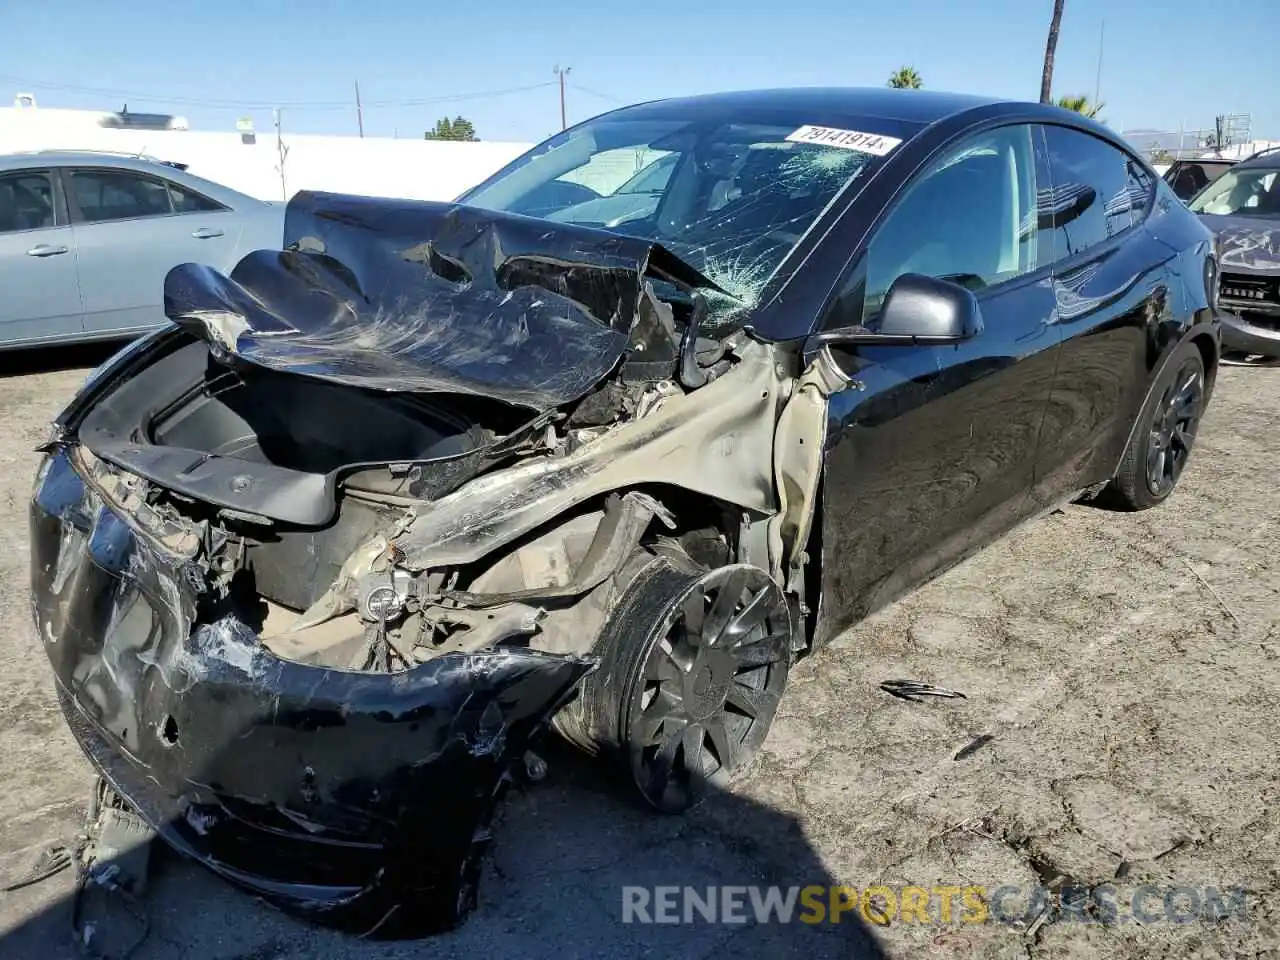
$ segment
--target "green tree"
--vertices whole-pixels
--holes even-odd
[[[1055,56],[1064,4],[1064,0],[1054,0],[1053,10],[1043,63],[1040,102],[1046,104],[1052,103],[1051,90]]]
[[[451,120],[447,117],[439,119],[434,129],[426,132],[423,137],[428,140],[473,141],[478,141],[473,123],[460,115]]]
[[[1105,107],[1105,103],[1094,104],[1087,95],[1075,95],[1073,96],[1065,96],[1058,98],[1056,105],[1062,108],[1074,111],[1090,118],[1097,118],[1101,110]]]
[[[887,82],[887,86],[898,89],[918,89],[923,86],[922,79],[916,70],[910,66],[905,66],[892,73]]]

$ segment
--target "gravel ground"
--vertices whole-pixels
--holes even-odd
[[[457,932],[422,943],[376,944],[295,923],[161,850],[143,906],[151,933],[134,957],[250,960],[500,955],[555,958],[672,955],[686,957],[1280,957],[1280,823],[1276,723],[1280,692],[1280,559],[1273,548],[1280,525],[1280,489],[1271,472],[1279,451],[1280,369],[1225,368],[1184,483],[1168,505],[1136,516],[1077,506],[1032,524],[855,629],[797,670],[761,760],[748,780],[684,818],[661,818],[639,810],[615,781],[564,751],[551,749],[548,780],[510,795],[475,915]],[[0,446],[0,616],[0,879],[21,876],[46,843],[73,838],[79,828],[91,775],[56,710],[48,669],[29,622],[26,510],[37,444],[50,418],[100,356],[79,352],[0,358],[0,405],[6,426]],[[868,923],[851,910],[838,924],[623,924],[624,885],[888,885],[889,886],[1019,888],[1002,902],[1008,922],[969,923],[958,899],[947,923],[933,894],[929,922]],[[76,956],[68,937],[69,874],[0,897],[0,957],[11,960]],[[1114,886],[1116,923],[1084,922],[1031,908],[1034,888]],[[1217,921],[1195,915],[1187,889],[1170,900],[1177,920],[1166,917],[1161,897],[1172,886],[1244,890],[1243,911]],[[877,690],[880,680],[913,677],[963,691],[967,698],[905,703]],[[128,914],[108,912],[98,925],[105,944],[135,931]],[[983,735],[992,738],[956,760],[957,753]]]

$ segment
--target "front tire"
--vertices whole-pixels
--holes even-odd
[[[793,623],[782,589],[764,570],[743,563],[707,570],[671,557],[651,557],[630,582],[602,630],[595,652],[601,657],[600,667],[583,681],[580,700],[566,734],[583,746],[611,754],[626,763],[636,787],[647,802],[662,812],[680,813],[746,771],[768,732],[787,681],[791,655]]]
[[[1178,347],[1170,358],[1141,412],[1110,492],[1120,507],[1131,510],[1147,509],[1165,500],[1176,486],[1190,457],[1207,396],[1204,362],[1198,347],[1189,341]]]

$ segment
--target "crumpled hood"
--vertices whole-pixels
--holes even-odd
[[[1242,268],[1249,271],[1280,272],[1280,218],[1267,218],[1247,216],[1228,216],[1201,214],[1201,221],[1216,234],[1220,267],[1227,270]]]
[[[216,353],[274,369],[370,389],[480,394],[541,411],[578,399],[606,376],[629,349],[661,353],[670,346],[633,334],[634,328],[654,329],[660,310],[645,277],[665,279],[690,289],[715,285],[658,244],[609,232],[457,205],[300,191],[288,204],[285,218],[284,250],[249,253],[227,277],[208,267],[185,263],[170,271],[165,281],[165,310],[170,319],[211,344]]]

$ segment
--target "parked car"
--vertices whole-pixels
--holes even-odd
[[[1216,235],[1220,263],[1219,300],[1222,309],[1224,362],[1245,365],[1268,364],[1280,359],[1280,148],[1269,148],[1242,161],[1198,194],[1188,205]]]
[[[171,328],[134,343],[102,368],[58,418],[38,474],[31,514],[33,611],[71,730],[106,778],[174,847],[270,901],[325,922],[396,936],[449,926],[470,908],[498,788],[548,724],[586,751],[619,759],[651,806],[678,812],[745,769],[770,727],[793,665],[872,612],[1024,522],[1082,496],[1102,494],[1133,510],[1167,499],[1187,464],[1215,378],[1219,347],[1212,234],[1111,130],[1059,108],[928,92],[877,90],[748,91],[624,107],[554,136],[449,205],[303,192],[288,204],[284,250],[250,253],[228,275],[201,265],[175,267],[164,285]],[[574,222],[581,170],[606,151],[673,155],[652,210],[615,231]]]
[[[1189,158],[1175,160],[1164,173],[1163,177],[1178,198],[1185,203],[1206,186],[1214,181],[1233,166],[1237,161],[1232,158]]]
[[[227,272],[249,251],[282,245],[284,206],[262,202],[187,173],[178,166],[144,158],[110,154],[37,152],[0,157],[0,290],[0,349],[131,337],[168,323],[162,305],[163,279],[172,266],[195,260]]]

